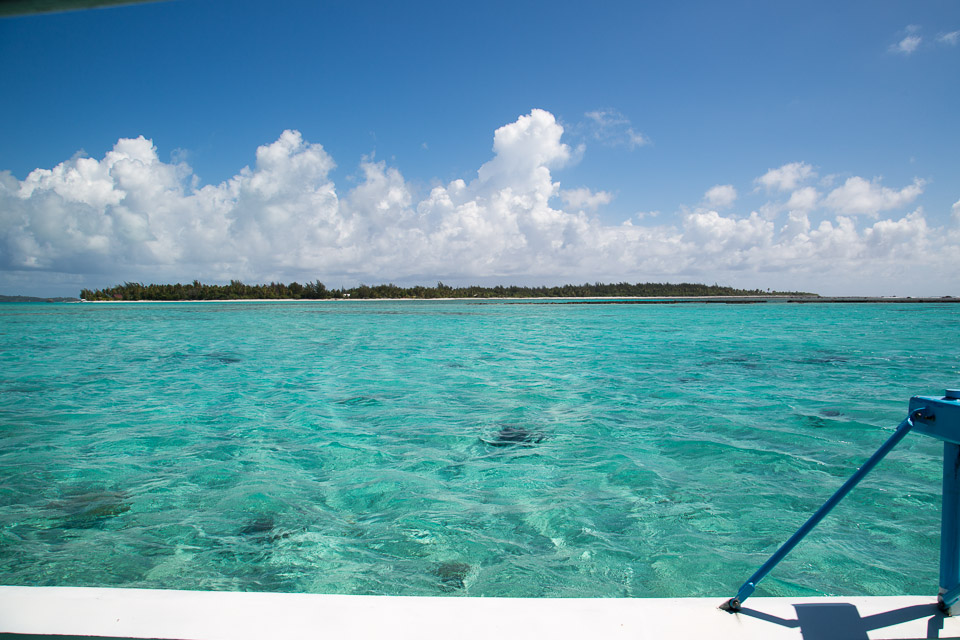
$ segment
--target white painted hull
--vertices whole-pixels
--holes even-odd
[[[382,638],[420,640],[533,638],[564,639],[604,638],[657,639],[690,638],[773,640],[779,638],[919,638],[960,636],[960,618],[948,618],[937,612],[934,596],[787,598],[752,597],[739,615],[717,609],[726,598],[564,599],[363,596],[55,587],[0,587],[0,633],[193,640],[248,640],[319,638]]]

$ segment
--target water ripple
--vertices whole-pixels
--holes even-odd
[[[550,596],[713,596],[733,590],[890,434],[913,394],[934,394],[958,383],[960,310],[954,305],[607,305],[603,307],[443,302],[290,304],[50,305],[26,315],[15,305],[0,305],[0,583],[31,585],[73,585],[419,595]],[[939,526],[939,445],[920,436],[908,438],[757,591],[769,595],[917,593],[936,585]]]

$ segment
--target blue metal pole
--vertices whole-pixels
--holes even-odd
[[[939,607],[950,614],[950,608],[960,599],[960,445],[944,440],[941,538]]]
[[[720,607],[729,611],[738,611],[743,603],[755,590],[758,584],[862,479],[913,429],[912,414],[901,422],[894,433],[797,531],[797,532],[772,555],[763,566],[740,587],[736,596]],[[953,519],[954,527],[957,519]]]

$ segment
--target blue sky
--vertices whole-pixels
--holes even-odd
[[[0,119],[0,293],[75,294],[80,286],[108,286],[125,281],[319,279],[334,286],[363,282],[548,283],[602,280],[716,282],[746,287],[803,289],[836,294],[960,295],[955,275],[960,269],[960,118],[960,2],[735,3],[458,3],[276,2],[175,0],[108,9],[0,19]]]

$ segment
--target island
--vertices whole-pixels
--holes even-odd
[[[362,285],[350,288],[328,288],[320,281],[305,283],[275,283],[250,285],[234,279],[227,285],[205,284],[195,279],[191,284],[155,284],[127,283],[104,289],[82,289],[80,298],[87,301],[184,301],[257,299],[261,300],[300,299],[313,300],[336,299],[425,299],[562,298],[635,298],[752,297],[784,296],[818,298],[816,294],[801,292],[783,292],[737,289],[732,287],[691,283],[625,283],[606,284],[601,283],[553,286],[475,286],[453,287],[440,282],[435,286],[402,287],[394,284]]]

